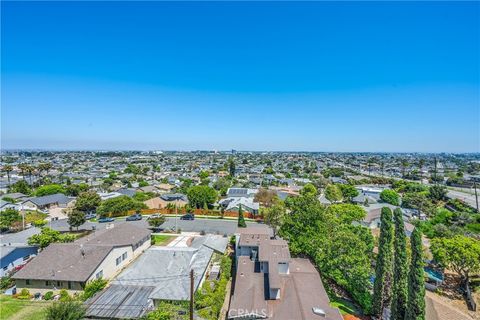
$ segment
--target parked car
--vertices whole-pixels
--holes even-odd
[[[99,219],[98,220],[99,223],[104,223],[113,222],[115,219],[114,218],[104,217]]]
[[[85,214],[85,219],[88,220],[96,218],[96,214],[94,213],[87,213],[89,214]]]
[[[133,221],[142,220],[142,215],[138,213],[134,213],[136,214],[131,215],[126,218],[126,221]]]
[[[194,214],[190,213],[188,213],[186,214],[181,216],[180,219],[183,220],[194,220],[195,218]]]
[[[147,217],[147,219],[154,219],[159,218],[163,215],[162,214],[156,213],[157,214],[152,214]]]

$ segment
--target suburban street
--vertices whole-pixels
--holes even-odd
[[[179,229],[184,232],[201,232],[224,235],[222,234],[232,235],[237,228],[237,220],[217,219],[196,219],[192,221],[188,220],[180,220],[179,217],[175,223],[175,218],[167,217],[166,221],[162,226],[163,229],[174,229],[176,224]],[[20,232],[0,235],[0,245],[22,245],[27,244],[28,238],[33,235],[40,233],[40,228],[32,227]],[[69,230],[69,226],[66,219],[52,221],[45,225],[52,228],[52,229],[64,232]],[[92,230],[92,228],[99,230],[106,228],[109,223],[87,222],[80,226],[78,230]],[[149,226],[145,217],[141,221],[132,221],[128,222],[123,219],[116,220],[112,223],[115,225],[126,223],[147,227]],[[258,225],[256,222],[247,222],[247,226]]]
[[[473,208],[476,208],[476,204],[475,195],[458,191],[452,190],[448,190],[447,197],[455,199],[458,199],[463,201]],[[478,201],[480,201],[480,197],[477,196]]]

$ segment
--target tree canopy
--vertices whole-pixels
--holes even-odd
[[[87,191],[79,194],[76,200],[75,205],[75,209],[84,212],[91,212],[95,211],[100,204],[101,203],[101,199],[100,197],[96,192],[92,191]]]
[[[380,199],[386,203],[397,206],[400,205],[400,197],[398,193],[394,190],[388,189],[384,189],[380,194]]]
[[[67,234],[62,234],[58,231],[51,229],[47,227],[41,228],[41,233],[33,235],[28,239],[28,245],[36,245],[43,249],[52,243],[61,242],[73,242],[76,236]]]
[[[205,205],[212,206],[217,199],[217,194],[216,190],[208,186],[204,185],[199,185],[197,186],[192,186],[187,190],[187,194],[189,201],[190,206],[197,208],[204,208]]]
[[[45,185],[40,187],[35,191],[35,195],[38,196],[43,196],[50,195],[54,194],[61,193],[65,194],[66,192],[65,188],[61,185],[57,184],[48,184],[50,185]]]
[[[127,213],[128,211],[133,210],[138,210],[145,209],[148,207],[143,203],[135,200],[125,195],[105,200],[101,203],[96,212],[103,216],[109,215],[114,216],[123,215]]]

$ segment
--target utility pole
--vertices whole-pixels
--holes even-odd
[[[191,269],[190,274],[190,320],[193,320],[193,316],[194,304],[193,306],[194,300],[193,302],[194,296],[194,271],[195,270]]]
[[[474,189],[475,193],[476,207],[477,212],[480,212],[479,209],[478,197],[477,192],[476,183],[476,179],[474,179]]]

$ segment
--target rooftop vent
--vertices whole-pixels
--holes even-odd
[[[326,312],[322,309],[317,307],[313,307],[312,310],[314,314],[324,317],[326,317]]]

